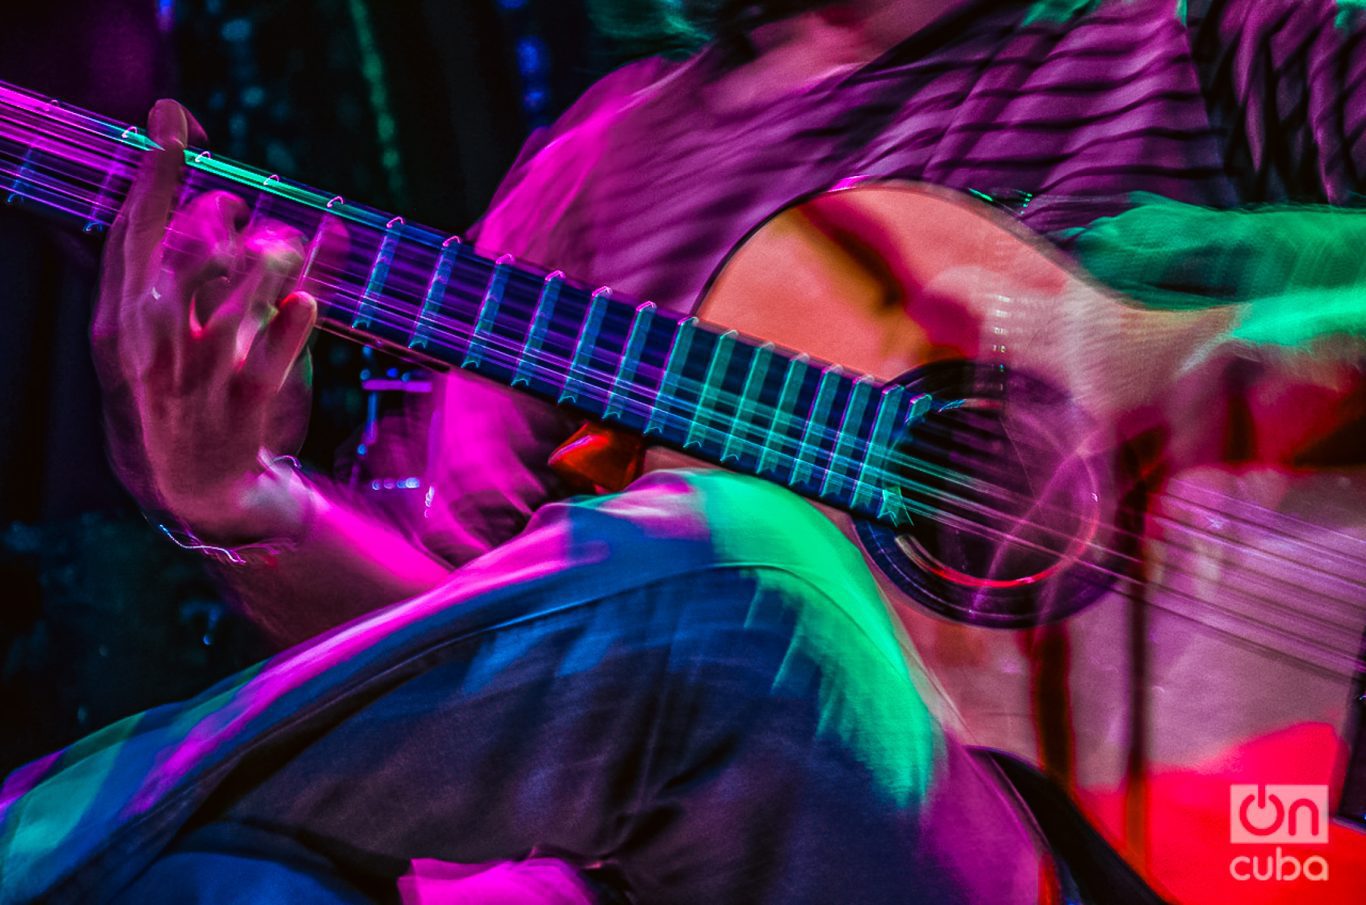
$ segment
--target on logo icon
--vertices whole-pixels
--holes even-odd
[[[1231,785],[1230,808],[1231,842],[1235,844],[1328,843],[1328,789],[1326,785],[1249,785]]]

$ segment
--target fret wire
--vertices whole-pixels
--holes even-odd
[[[591,361],[594,345],[603,320],[607,300],[611,297],[611,290],[607,287],[601,287],[593,292],[590,298],[588,308],[578,335],[574,343],[574,350],[562,386],[558,402],[576,401],[578,392],[585,386],[580,375],[585,373]]]
[[[796,485],[805,481],[808,473],[814,465],[814,459],[820,443],[817,433],[827,427],[826,422],[843,369],[840,365],[831,365],[822,370],[815,396],[806,419],[799,447],[799,452],[790,477],[790,483]]]
[[[428,348],[431,332],[436,324],[448,283],[457,259],[464,247],[459,237],[452,236],[443,242],[429,283],[416,319],[408,346],[416,351]]]
[[[21,190],[28,187],[28,180],[32,173],[32,164],[34,156],[39,152],[37,144],[29,147],[22,161],[18,171],[11,183],[7,192],[6,203],[12,204],[25,197]]]
[[[871,391],[871,376],[862,373],[852,384],[846,400],[843,413],[828,462],[824,467],[824,475],[821,481],[821,495],[827,496],[833,493],[832,480],[836,480],[836,469],[842,458],[847,458],[855,452],[859,427],[863,420],[862,416],[867,404],[867,397]],[[855,478],[854,495],[858,495],[857,477]]]
[[[121,174],[119,166],[108,166],[105,175],[94,201],[92,201],[89,216],[83,228],[84,232],[93,232],[108,227],[100,218],[101,206],[107,206],[115,199],[117,192],[115,186]],[[122,144],[117,146],[113,160],[117,161],[118,150],[126,149],[130,147]],[[134,163],[130,159],[127,163],[128,170],[132,170]]]
[[[637,306],[633,315],[622,357],[612,382],[613,388],[603,415],[603,419],[618,418],[623,414],[621,387],[632,382],[638,369],[645,344],[657,307],[654,302],[647,301]]]
[[[881,500],[870,499],[865,502],[862,498],[866,487],[870,497],[876,493],[875,485],[869,479],[869,471],[882,471],[884,461],[891,450],[902,400],[906,392],[905,387],[899,384],[891,384],[883,389],[878,400],[873,424],[855,482],[855,495],[851,505],[861,509]],[[880,482],[884,487],[888,482]]]
[[[713,408],[713,401],[720,389],[720,385],[729,367],[737,331],[732,329],[720,334],[716,339],[694,408],[695,414],[690,420],[683,444],[685,449],[702,445],[697,436],[700,430],[707,426],[713,415],[717,414]]]
[[[787,359],[787,367],[778,401],[763,445],[765,450],[760,456],[756,474],[761,474],[770,467],[768,449],[776,449],[785,436],[787,427],[794,419],[786,413],[794,411],[810,358],[805,352]],[[775,477],[783,473],[780,471],[774,471]]]
[[[380,239],[380,246],[374,255],[374,261],[370,267],[370,275],[365,284],[365,292],[361,292],[361,306],[355,315],[355,319],[351,323],[351,330],[366,330],[373,324],[373,311],[384,288],[384,281],[389,279],[389,266],[393,261],[393,255],[399,242],[399,234],[403,228],[403,217],[396,217],[386,223],[384,229],[384,238]]]
[[[496,261],[477,313],[474,326],[461,364],[462,368],[476,366],[481,362],[490,330],[500,307],[510,268],[516,262],[512,255],[502,255]]]
[[[775,345],[771,342],[765,342],[754,349],[750,364],[740,395],[735,404],[735,415],[732,422],[732,429],[728,434],[721,453],[721,462],[739,461],[740,455],[734,448],[742,440],[752,424],[752,413],[761,409],[759,398],[773,360]]]
[[[532,359],[540,352],[549,328],[551,317],[560,293],[567,281],[563,272],[557,270],[546,276],[525,340],[522,344],[522,360],[513,376],[511,385],[515,387],[520,383],[529,386],[534,369]]]
[[[680,382],[682,369],[686,366],[698,320],[695,316],[689,316],[677,322],[662,376],[655,393],[655,401],[644,429],[644,434],[648,435],[652,432],[661,433],[665,430],[667,414],[666,408],[667,402],[674,395],[676,385]],[[666,401],[663,405],[660,401],[661,397]]]

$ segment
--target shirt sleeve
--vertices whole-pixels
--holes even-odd
[[[1366,11],[1357,0],[1187,0],[1186,17],[1212,120],[1224,139],[1229,173],[1247,202],[1361,203],[1366,160],[1366,58],[1361,39],[1366,23]]]

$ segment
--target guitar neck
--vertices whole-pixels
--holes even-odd
[[[897,526],[915,512],[890,486],[883,463],[913,403],[899,385],[878,385],[863,376],[685,317],[516,262],[509,255],[491,260],[458,238],[198,149],[187,149],[183,198],[202,191],[227,190],[247,200],[254,218],[280,221],[315,239],[334,222],[346,228],[347,250],[336,258],[310,256],[302,282],[318,295],[320,327],[449,368],[471,371],[741,472],[762,476],[814,499]],[[112,224],[142,156],[157,146],[138,130],[0,83],[0,196],[10,205],[30,206],[81,225],[87,233],[103,233]]]

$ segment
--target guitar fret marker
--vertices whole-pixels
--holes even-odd
[[[843,368],[838,365],[830,365],[822,371],[816,395],[812,403],[798,447],[789,483],[794,485],[802,482],[813,467],[815,454],[819,445],[819,432],[825,429],[825,422],[830,410],[838,383],[843,373]]]
[[[622,357],[612,383],[612,387],[602,420],[621,416],[624,412],[623,388],[629,386],[634,379],[651,323],[657,307],[655,303],[647,301],[637,307],[630,326]]]
[[[426,349],[429,345],[432,333],[454,266],[463,246],[459,236],[451,236],[442,243],[440,253],[416,320],[416,324],[408,346],[415,350]]]
[[[750,420],[750,413],[758,409],[759,403],[758,399],[772,361],[774,346],[773,342],[766,342],[754,349],[753,356],[739,397],[736,402],[736,412],[732,422],[732,430],[726,435],[721,454],[721,462],[738,461],[742,452],[736,449],[748,441],[745,437]]]
[[[605,286],[595,291],[591,297],[589,307],[576,341],[575,348],[558,401],[562,403],[568,401],[577,401],[579,392],[588,388],[583,378],[591,363],[592,352],[605,312],[607,299],[611,298],[612,290]]]
[[[703,445],[703,433],[707,429],[711,416],[708,411],[712,407],[729,366],[737,331],[732,329],[717,337],[716,344],[699,392],[699,396],[696,406],[696,415],[689,425],[683,444],[684,448]]]
[[[386,224],[386,230],[371,267],[371,271],[351,328],[359,331],[369,329],[373,323],[373,316],[381,300],[381,294],[389,272],[397,247],[401,230],[404,224],[403,217],[395,217]]]
[[[504,254],[497,259],[477,315],[475,324],[462,362],[461,367],[476,367],[482,362],[487,346],[486,340],[491,337],[491,326],[498,313],[510,269],[515,263],[515,258],[509,254]]]
[[[786,453],[780,453],[780,448],[785,445],[785,422],[795,417],[793,413],[810,357],[805,352],[788,359],[788,365],[778,402],[774,410],[768,431],[763,444],[756,473],[761,475],[769,467],[774,459],[778,459]]]
[[[643,432],[647,435],[652,432],[663,433],[668,412],[665,409],[674,393],[689,354],[698,320],[695,316],[690,316],[678,322],[660,383],[655,394],[655,401]]]
[[[820,492],[823,497],[837,491],[836,483],[840,481],[841,470],[847,468],[840,463],[854,455],[857,435],[862,413],[866,405],[866,399],[871,391],[871,379],[869,375],[864,374],[859,376],[852,386],[836,436],[829,462],[824,471]],[[854,494],[858,495],[859,489],[855,481]]]

